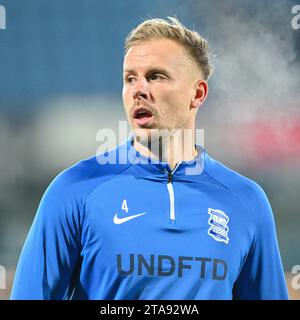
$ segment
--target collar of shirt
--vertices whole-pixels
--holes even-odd
[[[134,165],[141,166],[143,170],[144,170],[150,174],[166,173],[170,173],[174,176],[189,176],[202,175],[204,168],[204,160],[206,152],[204,148],[199,145],[195,145],[197,151],[197,155],[194,159],[187,161],[183,161],[177,164],[175,168],[172,171],[168,163],[159,160],[144,156],[134,148],[133,143],[133,137],[129,137],[129,138],[124,144],[120,146],[120,152],[127,153],[128,161]]]

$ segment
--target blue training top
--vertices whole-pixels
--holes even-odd
[[[210,157],[205,150],[198,146],[198,155],[194,160],[180,163],[172,172],[168,164],[143,157],[132,147],[132,140],[128,139],[125,143],[110,151],[79,162],[61,173],[54,179],[45,192],[20,256],[10,299],[214,299],[287,299],[288,295],[277,241],[273,214],[266,195],[259,185],[235,172]]]

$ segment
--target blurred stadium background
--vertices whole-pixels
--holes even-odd
[[[126,120],[121,101],[123,45],[126,34],[137,24],[146,18],[175,15],[190,28],[194,28],[210,41],[214,56],[215,72],[209,82],[210,88],[209,98],[198,115],[198,128],[205,129],[205,146],[210,154],[232,168],[258,182],[266,191],[272,206],[277,226],[277,233],[291,299],[300,299],[300,290],[291,289],[291,270],[294,265],[300,265],[300,214],[299,210],[300,164],[300,30],[293,30],[291,8],[298,2],[285,0],[268,1],[233,0],[213,1],[191,0],[185,1],[173,0],[157,1],[81,0],[77,1],[65,0],[0,0],[0,4],[6,7],[7,30],[0,30],[0,264],[6,268],[7,290],[0,290],[0,299],[8,299],[15,269],[21,249],[42,195],[51,180],[62,170],[80,160],[95,154],[99,144],[96,140],[97,131],[104,128],[118,129],[118,120]]]

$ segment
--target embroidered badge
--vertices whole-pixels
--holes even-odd
[[[229,217],[222,211],[217,209],[213,209],[209,208],[208,210],[208,214],[210,215],[208,222],[210,226],[208,230],[208,235],[212,237],[217,241],[222,242],[228,244],[229,240],[228,234],[229,230],[229,228],[227,225],[229,221]]]

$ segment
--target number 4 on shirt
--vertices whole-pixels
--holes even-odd
[[[127,200],[125,198],[122,203],[122,210],[124,210],[127,214],[128,212]]]

